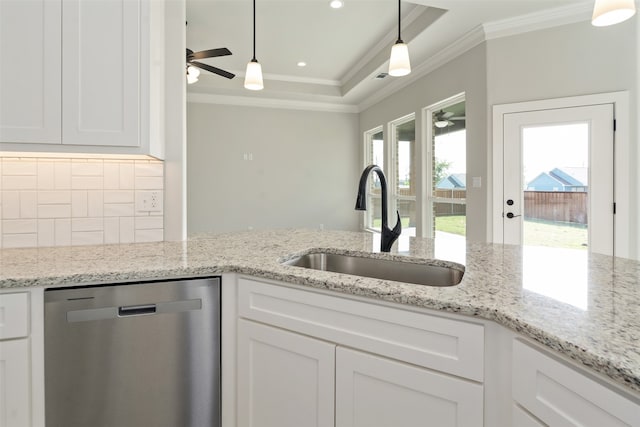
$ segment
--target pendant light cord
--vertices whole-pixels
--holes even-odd
[[[401,0],[398,0],[398,38],[396,42],[397,43],[403,43],[402,39],[401,38]]]
[[[256,53],[256,4],[255,0],[253,0],[253,55],[252,62],[257,62],[256,56],[255,51]]]

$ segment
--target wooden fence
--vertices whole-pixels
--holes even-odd
[[[435,216],[466,215],[466,204],[462,203],[455,203],[437,202],[435,205]],[[435,189],[435,196],[439,198],[460,199],[466,199],[466,189]]]
[[[537,219],[558,222],[566,222],[582,224],[587,224],[588,200],[588,192],[556,192],[534,191],[524,191],[524,217],[528,219]]]

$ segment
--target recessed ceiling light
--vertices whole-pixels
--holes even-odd
[[[297,66],[300,67],[304,67],[308,64],[305,63],[307,62],[301,61],[297,63]]]
[[[331,8],[338,9],[343,7],[344,6],[344,2],[341,0],[331,0],[329,4]]]

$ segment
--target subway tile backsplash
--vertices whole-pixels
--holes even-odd
[[[139,201],[151,191],[163,192],[164,168],[163,162],[156,160],[135,160],[56,158],[21,158],[5,157],[0,159],[0,247],[5,248],[128,243],[158,241],[163,240],[163,208],[161,195],[158,208],[150,211]]]

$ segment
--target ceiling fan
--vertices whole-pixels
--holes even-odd
[[[188,84],[196,82],[200,73],[199,69],[205,70],[229,79],[235,78],[235,74],[229,72],[197,61],[202,59],[222,56],[233,55],[227,48],[218,48],[195,52],[189,49],[186,49],[187,79]]]
[[[456,124],[452,121],[459,120],[466,120],[466,116],[455,116],[455,112],[445,112],[442,110],[434,114],[434,125],[439,128],[444,128]]]

